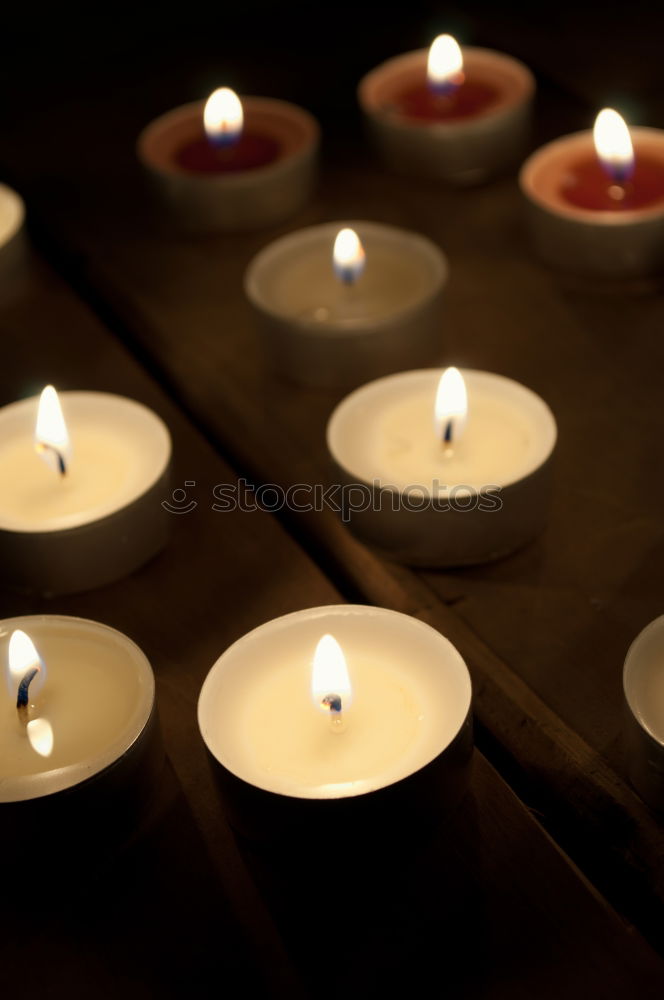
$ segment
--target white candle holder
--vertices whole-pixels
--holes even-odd
[[[579,207],[568,202],[560,192],[566,173],[575,161],[596,155],[591,131],[585,131],[560,138],[542,147],[530,156],[521,169],[519,183],[526,202],[528,226],[535,249],[544,261],[562,270],[603,277],[631,277],[656,273],[664,268],[664,200],[649,207],[617,211],[604,211]],[[664,131],[648,128],[631,128],[630,132],[636,157],[647,152],[664,162]]]
[[[176,158],[178,150],[203,133],[203,113],[206,102],[196,102],[171,110],[150,123],[139,136],[137,147],[138,157],[146,169],[162,211],[182,230],[191,233],[249,231],[276,226],[298,212],[309,200],[315,183],[320,132],[317,121],[305,110],[283,101],[259,97],[242,97],[245,127],[263,133],[278,144],[279,152],[273,163],[232,173],[198,174],[180,167]]]
[[[164,547],[170,535],[171,519],[161,503],[170,496],[171,437],[164,423],[151,411],[135,401],[106,393],[64,392],[59,395],[73,441],[71,469],[64,478],[46,467],[34,451],[34,433],[38,403],[37,397],[8,405],[0,410],[0,477],[7,484],[0,498],[0,581],[15,590],[49,596],[80,592],[111,583],[138,569]],[[87,438],[83,448],[76,448],[79,434]],[[89,435],[99,434],[98,448]],[[85,484],[79,485],[88,477],[89,495]]]
[[[544,529],[548,512],[552,482],[552,459],[557,435],[555,419],[545,402],[529,389],[500,375],[472,370],[462,370],[469,396],[469,424],[481,403],[484,426],[497,434],[492,449],[498,458],[474,470],[471,481],[451,482],[450,467],[433,431],[433,404],[443,368],[405,372],[369,383],[347,396],[334,410],[327,427],[327,446],[333,461],[336,482],[341,484],[347,504],[341,513],[354,534],[389,557],[411,565],[436,568],[477,564],[497,559],[528,543]],[[395,455],[432,438],[431,454],[440,452],[440,466],[436,465],[438,487],[432,474],[433,460],[426,454],[426,466],[406,482],[387,451],[382,458],[376,450],[387,433],[394,437]],[[520,452],[501,470],[500,448],[507,445],[498,433],[502,421]],[[409,411],[418,412],[416,426],[407,426]],[[472,462],[471,442],[466,445]],[[386,431],[391,420],[395,427]]]
[[[199,727],[236,830],[256,840],[338,829],[337,823],[358,833],[383,827],[383,834],[400,828],[400,817],[439,817],[454,811],[465,788],[466,769],[472,749],[470,675],[460,655],[447,639],[419,620],[381,608],[345,605],[309,609],[281,617],[256,628],[232,645],[214,664],[201,690],[198,707]],[[333,634],[345,654],[354,694],[343,732],[335,733],[310,697],[312,656],[323,634]],[[264,707],[272,705],[265,721],[260,718]]]
[[[422,121],[405,117],[396,106],[399,95],[426,78],[428,50],[424,49],[407,53],[388,60],[367,74],[359,84],[358,97],[374,146],[385,165],[401,173],[462,185],[477,184],[513,166],[522,156],[528,140],[535,85],[533,76],[522,63],[504,54],[483,48],[463,47],[464,68],[468,77],[474,76],[495,86],[497,91],[496,101],[481,114],[452,121]]]
[[[38,864],[41,880],[53,875],[76,879],[83,863],[93,863],[135,833],[152,799],[164,762],[164,752],[156,715],[154,677],[149,663],[139,648],[123,634],[98,622],[63,616],[37,615],[0,620],[0,672],[7,670],[9,641],[15,629],[23,631],[32,640],[46,670],[43,686],[35,696],[29,688],[30,706],[25,720],[18,719],[15,685],[0,683],[0,699],[4,703],[0,733],[0,817],[5,847],[20,864],[14,873],[19,880],[25,875],[19,859],[26,858],[26,865]],[[32,723],[50,726],[51,752],[33,734]]]
[[[626,747],[628,755],[627,763],[630,780],[643,799],[656,810],[664,811],[664,616],[656,619],[643,629],[629,648],[624,665],[623,684],[626,706]]]
[[[441,310],[448,269],[444,255],[430,240],[411,232],[371,222],[329,223],[296,231],[273,242],[254,258],[245,275],[245,292],[256,313],[258,335],[272,365],[280,376],[308,387],[349,387],[380,375],[436,360],[442,351],[443,337]],[[353,286],[343,286],[333,269],[332,250],[337,232],[348,226],[357,232],[366,252],[366,267]]]

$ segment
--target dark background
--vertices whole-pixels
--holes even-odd
[[[3,49],[0,67],[0,90],[5,122],[69,102],[89,102],[92,114],[98,97],[135,95],[137,106],[155,113],[187,100],[205,97],[215,86],[228,85],[243,93],[259,93],[298,101],[320,117],[332,145],[342,123],[347,136],[356,125],[355,88],[360,77],[378,62],[402,51],[427,46],[436,34],[449,30],[461,43],[491,46],[525,59],[544,84],[551,81],[584,101],[591,116],[599,105],[616,104],[634,124],[661,124],[664,78],[661,70],[664,11],[644,2],[616,4],[567,3],[547,5],[485,2],[459,4],[408,2],[389,4],[241,2],[214,5],[192,2],[177,7],[94,5],[83,11],[64,6],[42,10],[30,4],[3,14]],[[570,121],[571,128],[587,123]]]

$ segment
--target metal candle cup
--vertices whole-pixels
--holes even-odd
[[[160,551],[169,539],[170,519],[160,502],[169,495],[171,440],[166,426],[152,411],[132,400],[106,393],[66,392],[59,394],[74,447],[70,469],[64,477],[46,467],[35,452],[34,437],[38,403],[37,397],[11,404],[0,410],[0,478],[5,485],[0,496],[0,580],[15,589],[49,596],[78,592],[101,586],[128,575]]]
[[[616,211],[601,211],[579,207],[568,202],[561,194],[561,186],[566,173],[574,163],[585,157],[595,155],[592,132],[586,131],[565,136],[542,147],[530,156],[523,166],[519,178],[522,192],[526,200],[528,226],[537,252],[547,263],[564,270],[593,276],[630,277],[658,272],[664,267],[664,200],[649,207]],[[664,162],[664,131],[639,127],[629,129],[636,159],[644,153]]]
[[[148,172],[161,207],[180,229],[192,233],[257,230],[279,224],[300,210],[309,199],[315,182],[319,134],[318,124],[308,112],[287,102],[259,97],[242,97],[245,126],[266,135],[278,145],[279,151],[274,161],[263,166],[230,173],[200,174],[184,169],[175,158],[180,148],[201,135],[205,102],[196,102],[171,110],[150,123],[139,136],[137,147],[139,159]]]
[[[386,609],[348,605],[306,609],[259,626],[227,649],[211,669],[201,691],[198,708],[199,727],[237,830],[257,839],[301,832],[305,834],[351,828],[359,833],[384,825],[386,818],[397,831],[403,819],[411,825],[414,816],[453,813],[462,792],[472,745],[470,722],[471,681],[462,658],[447,639],[418,620]],[[342,732],[334,732],[311,698],[312,658],[323,635],[331,633],[344,653],[353,694]]]
[[[257,329],[266,353],[277,373],[300,384],[318,387],[349,387],[380,375],[436,360],[442,349],[441,309],[448,268],[445,257],[433,243],[417,234],[386,225],[359,221],[331,223],[299,230],[273,242],[254,258],[245,275],[245,291],[257,317]],[[366,265],[353,286],[345,285],[333,269],[332,253],[336,234],[347,225],[357,232],[366,253]]]
[[[643,629],[629,648],[624,664],[623,685],[626,704],[626,745],[628,756],[627,764],[630,780],[643,799],[654,808],[660,811],[664,810],[664,616],[656,619]]]
[[[480,114],[456,120],[420,121],[407,118],[397,107],[399,96],[411,86],[426,79],[428,49],[413,51],[388,60],[362,78],[358,91],[359,102],[366,119],[373,144],[386,165],[400,173],[430,178],[460,185],[473,185],[507,169],[519,161],[527,143],[535,84],[531,73],[522,63],[504,54],[483,48],[463,47],[464,70],[470,78],[474,73],[494,86],[499,94],[494,103]]]
[[[327,426],[327,442],[337,482],[341,483],[348,504],[343,515],[352,531],[362,540],[400,562],[425,567],[443,567],[487,562],[505,555],[532,540],[545,527],[551,492],[552,457],[557,436],[555,419],[543,400],[521,384],[492,373],[461,369],[468,390],[468,428],[449,460],[445,441],[434,434],[433,419],[434,402],[443,370],[430,369],[400,373],[369,383],[347,396],[335,409]]]
[[[0,813],[5,847],[12,846],[12,856],[25,859],[26,868],[38,863],[41,877],[57,876],[63,864],[82,865],[135,833],[163,766],[164,756],[156,717],[154,676],[145,655],[129,638],[104,624],[72,617],[37,615],[0,621],[0,668],[3,675],[0,691]],[[8,668],[10,639],[16,630],[24,632],[34,644],[46,675],[42,686],[35,694],[29,688],[29,710],[24,722],[17,716],[15,683],[3,677]],[[32,735],[31,727],[40,724],[49,728],[49,745]]]

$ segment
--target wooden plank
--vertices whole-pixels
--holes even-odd
[[[479,719],[510,764],[519,770],[524,790],[557,831],[563,831],[607,891],[645,921],[651,899],[664,900],[664,839],[659,825],[624,781],[620,665],[629,641],[659,610],[658,577],[662,536],[658,498],[664,471],[648,457],[656,453],[661,417],[657,404],[664,304],[651,283],[606,289],[553,275],[531,259],[519,225],[519,195],[511,178],[475,191],[447,193],[427,184],[409,185],[377,172],[359,160],[327,169],[318,200],[292,226],[338,217],[367,216],[424,231],[444,246],[454,264],[443,334],[445,359],[503,372],[532,386],[551,403],[561,424],[555,502],[548,530],[539,541],[499,564],[455,573],[415,574],[380,560],[356,543],[331,515],[300,515],[288,525],[318,555],[345,593],[424,616],[452,636],[473,667]],[[307,391],[275,382],[267,371],[252,334],[251,317],[240,290],[244,268],[255,251],[274,234],[185,240],[159,233],[147,214],[132,149],[132,138],[156,99],[148,84],[132,108],[115,98],[99,105],[108,154],[99,164],[88,132],[82,145],[80,108],[32,125],[38,136],[59,135],[61,154],[46,182],[32,154],[33,138],[22,130],[10,158],[32,196],[33,218],[65,266],[111,314],[122,334],[165,379],[181,401],[243,471],[258,479],[287,484],[318,481],[328,474],[323,438],[325,421],[339,394]],[[554,99],[550,99],[549,121],[565,115]]]
[[[70,983],[76,969],[83,995],[88,984],[99,977],[98,996],[117,996],[120,990],[132,997],[180,994],[189,969],[194,988],[218,981],[219,965],[233,973],[238,965],[263,979],[258,995],[297,996],[311,981],[311,958],[302,953],[306,930],[330,923],[330,901],[327,892],[294,918],[292,905],[314,881],[310,868],[294,869],[292,886],[283,887],[283,873],[274,860],[260,866],[232,837],[215,793],[196,726],[195,703],[202,678],[220,649],[261,620],[306,605],[338,600],[340,595],[271,517],[257,512],[215,514],[203,502],[193,514],[178,518],[173,544],[152,563],[125,581],[92,593],[45,603],[2,593],[2,615],[48,610],[97,618],[118,627],[137,640],[155,664],[161,717],[176,783],[173,805],[148,842],[140,845],[71,904],[43,918],[39,933],[54,978]],[[530,996],[556,966],[554,982],[572,997],[590,985],[598,995],[619,996],[634,987],[642,997],[654,996],[664,978],[664,963],[587,885],[478,753],[470,803],[459,815],[460,828],[453,840],[436,840],[398,858],[399,874],[375,899],[369,890],[380,882],[368,859],[354,859],[356,869],[367,865],[366,881],[344,883],[339,899],[342,912],[376,917],[373,925],[349,938],[344,958],[362,982],[372,983],[380,955],[397,980],[407,982],[421,953],[429,964],[456,915],[444,915],[445,893],[451,871],[458,871],[454,897],[463,918],[454,941],[466,956],[453,955],[454,975],[465,995]],[[38,263],[0,296],[4,364],[0,376],[0,400],[7,400],[52,378],[58,385],[125,392],[151,406],[166,419],[174,435],[177,475],[196,478],[202,498],[215,482],[234,482],[234,475],[123,348],[50,272]],[[527,960],[515,954],[510,941],[525,941]],[[23,986],[24,970],[6,961],[5,965]],[[22,995],[37,996],[44,973]],[[247,969],[246,946],[253,964]]]

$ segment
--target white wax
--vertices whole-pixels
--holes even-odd
[[[313,331],[317,326],[339,330],[361,328],[393,318],[414,309],[437,292],[446,274],[444,259],[435,246],[419,235],[392,227],[358,221],[332,223],[300,230],[276,241],[261,252],[252,263],[247,275],[247,291],[250,299],[267,312],[301,322]],[[346,226],[355,229],[367,254],[364,270],[351,287],[345,286],[333,271],[332,250],[337,233]]]
[[[45,463],[34,450],[34,432],[38,401],[37,397],[10,405],[0,410],[0,529],[25,532],[61,530],[97,520],[127,505],[147,491],[163,472],[170,455],[170,437],[162,421],[144,406],[122,397],[102,393],[64,392],[59,394],[72,445],[72,453],[66,476],[61,476]]]
[[[204,740],[215,757],[234,774],[261,788],[301,798],[334,798],[356,795],[389,785],[427,765],[454,739],[469,712],[471,691],[467,668],[455,648],[441,635],[414,618],[381,609],[359,606],[334,606],[301,611],[261,626],[230,647],[214,665],[202,689],[199,704],[199,723]],[[318,640],[326,633],[332,634],[343,648],[353,691],[351,706],[344,709],[344,732],[333,733],[329,718],[315,705],[311,695],[312,660]]]
[[[445,494],[451,486],[466,485],[475,490],[491,485],[502,487],[517,481],[532,472],[546,460],[555,445],[556,431],[554,418],[544,402],[524,386],[498,375],[468,369],[462,370],[468,392],[468,417],[464,433],[448,454],[434,427],[434,406],[438,384],[443,368],[400,373],[368,384],[347,396],[332,416],[328,429],[328,445],[337,462],[360,480],[371,483],[376,480],[401,492]]]
[[[655,739],[664,745],[664,616],[656,619],[645,628],[634,641],[628,652],[625,663],[623,678],[625,695],[630,709],[640,724]]]
[[[0,737],[0,801],[14,801],[49,794],[82,781],[109,765],[128,749],[143,729],[152,709],[154,698],[154,679],[149,664],[138,647],[121,633],[95,622],[57,616],[33,616],[0,621]],[[16,708],[16,685],[8,680],[8,647],[11,633],[20,628],[31,638],[45,666],[45,677],[42,688],[30,697],[29,720],[46,719],[53,732],[53,750],[48,757],[41,756],[33,747]]]
[[[24,217],[24,207],[23,202],[19,195],[6,185],[0,184],[0,247],[9,242],[21,227]]]

